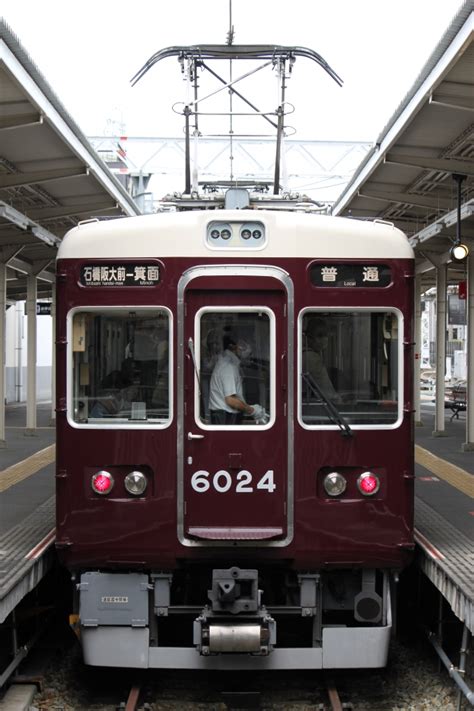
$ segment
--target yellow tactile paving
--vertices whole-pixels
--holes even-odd
[[[474,476],[461,468],[437,456],[416,444],[415,447],[415,462],[427,469],[465,494],[473,498],[474,496]]]
[[[55,460],[56,452],[56,446],[53,444],[36,453],[20,462],[0,471],[0,492],[4,491],[19,482],[27,478],[42,468],[50,464]]]

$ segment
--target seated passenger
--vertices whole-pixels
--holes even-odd
[[[138,388],[129,381],[125,379],[120,371],[112,371],[103,380],[96,400],[90,412],[90,417],[94,418],[109,417],[117,416],[120,412],[129,408],[137,393]]]
[[[340,403],[341,399],[334,386],[329,376],[325,363],[324,351],[328,348],[328,330],[324,319],[320,317],[311,317],[307,319],[305,331],[305,338],[306,342],[303,351],[303,360],[302,369],[303,375],[309,374],[321,391],[324,396],[336,403]]]
[[[110,390],[112,391],[106,391],[101,393],[100,397],[97,398],[94,405],[89,415],[93,418],[111,417],[117,415],[122,408],[122,401],[120,397],[120,391]]]

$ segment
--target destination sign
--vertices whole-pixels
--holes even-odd
[[[159,283],[160,277],[160,273],[159,266],[155,263],[105,263],[95,264],[93,263],[81,266],[80,282],[83,286],[104,287],[147,287],[154,286]]]
[[[339,288],[358,287],[387,287],[391,282],[391,273],[390,269],[387,265],[377,264],[327,263],[319,263],[311,265],[310,272],[310,278],[313,285],[320,287],[335,287]]]

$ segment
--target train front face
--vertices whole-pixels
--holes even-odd
[[[411,399],[413,257],[404,237],[392,227],[295,214],[261,213],[251,224],[237,212],[221,212],[217,223],[209,213],[161,215],[80,226],[66,237],[58,259],[58,341],[57,547],[62,560],[73,572],[85,662],[94,665],[187,668],[295,668],[374,667],[385,665],[391,627],[391,574],[406,565],[413,547],[413,447]]]

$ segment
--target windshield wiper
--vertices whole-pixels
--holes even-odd
[[[343,436],[352,436],[353,432],[346,419],[342,415],[332,401],[324,395],[322,391],[315,381],[311,374],[307,372],[302,374],[303,381],[308,385],[313,395],[316,395],[325,407],[331,418],[339,427]]]

